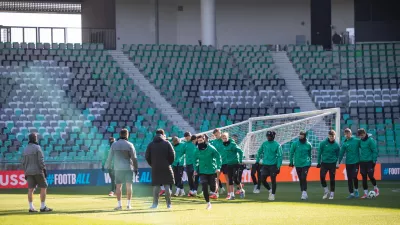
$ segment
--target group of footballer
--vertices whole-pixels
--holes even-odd
[[[202,186],[202,194],[207,204],[207,209],[211,208],[210,199],[217,199],[220,193],[224,193],[225,189],[221,183],[220,177],[223,173],[226,181],[227,200],[235,200],[235,194],[244,199],[245,193],[241,180],[243,171],[246,167],[242,162],[243,152],[237,144],[237,135],[230,137],[228,133],[221,133],[220,129],[214,129],[213,134],[213,140],[209,141],[207,135],[192,135],[188,132],[184,133],[185,142],[181,144],[178,138],[174,137],[172,143],[176,153],[175,161],[172,166],[174,173],[176,189],[174,196],[184,196],[183,181],[184,162],[186,161],[186,170],[190,189],[187,196],[197,196],[198,180]],[[349,199],[359,197],[357,173],[361,173],[364,192],[362,199],[367,198],[368,190],[368,177],[372,183],[377,197],[379,192],[374,175],[374,170],[378,154],[375,140],[368,135],[364,129],[358,129],[357,134],[358,138],[353,136],[351,129],[344,129],[345,139],[341,147],[336,140],[336,133],[333,129],[328,132],[328,137],[320,143],[317,156],[317,168],[320,168],[320,180],[324,191],[323,199],[334,199],[335,185],[335,174],[344,156],[346,156],[345,162],[348,180]],[[262,144],[255,156],[256,162],[251,169],[251,174],[254,186],[253,193],[259,194],[261,183],[269,191],[269,200],[275,200],[277,185],[276,179],[279,174],[282,163],[282,146],[275,140],[276,132],[268,131],[266,135],[267,140]],[[290,149],[290,167],[295,167],[299,180],[302,201],[308,199],[307,188],[307,176],[311,163],[311,155],[312,145],[307,139],[307,133],[302,131],[297,141],[293,142]],[[327,186],[326,176],[329,172],[330,182],[330,191]],[[270,176],[271,186],[266,180]],[[160,195],[164,194],[166,190],[161,190]],[[237,186],[237,191],[233,185]]]
[[[171,143],[175,152],[175,158],[172,164],[176,189],[174,196],[186,196],[183,185],[183,177],[185,169],[190,189],[188,197],[203,196],[207,204],[207,209],[211,209],[210,199],[219,199],[219,193],[223,194],[227,190],[226,200],[235,200],[235,195],[240,195],[240,199],[246,197],[242,182],[242,174],[246,166],[243,162],[243,150],[237,145],[238,137],[234,133],[230,138],[230,134],[215,128],[211,139],[206,134],[192,135],[188,131],[184,135],[184,140],[182,144],[179,138],[173,137]],[[357,176],[360,170],[364,192],[362,199],[367,198],[368,190],[368,177],[372,183],[377,197],[379,192],[374,175],[374,170],[378,154],[375,140],[367,134],[364,129],[357,130],[357,137],[353,137],[351,129],[346,128],[344,131],[345,139],[341,147],[336,140],[336,133],[333,129],[328,132],[328,137],[320,143],[317,156],[317,168],[320,168],[320,180],[324,191],[323,199],[334,199],[335,185],[335,174],[344,156],[346,156],[345,162],[348,180],[349,199],[359,197]],[[256,155],[251,155],[257,160],[250,170],[254,186],[253,193],[259,194],[261,183],[269,191],[269,201],[275,200],[277,185],[276,179],[279,174],[282,163],[282,148],[280,143],[275,140],[276,135],[275,131],[269,131],[265,134],[267,139],[259,148]],[[307,188],[307,177],[311,162],[311,155],[312,145],[307,139],[307,132],[301,131],[298,139],[292,143],[290,150],[290,167],[295,167],[299,181],[302,201],[308,199]],[[328,172],[330,177],[330,189],[329,191],[325,177]],[[163,195],[167,191],[171,192],[173,190],[165,190],[162,184],[159,195]],[[226,179],[226,189],[222,186],[221,175]],[[197,195],[198,185],[201,184],[202,193]],[[266,180],[270,176],[271,186]]]

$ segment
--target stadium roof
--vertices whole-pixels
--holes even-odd
[[[81,4],[83,0],[42,0],[38,1],[20,0],[11,0],[7,1],[0,1],[0,11],[7,12],[30,12],[53,13],[68,13],[72,14],[81,13]]]

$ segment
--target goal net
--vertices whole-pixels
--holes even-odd
[[[333,129],[337,133],[336,137],[338,142],[340,137],[340,108],[334,108],[332,109],[319,110],[304,112],[258,117],[253,117],[245,121],[220,128],[221,132],[228,132],[230,136],[237,135],[237,144],[241,147],[244,152],[245,158],[245,162],[250,164],[255,163],[255,158],[258,150],[262,144],[267,140],[266,135],[267,131],[275,131],[276,135],[275,140],[282,144],[284,164],[288,164],[290,148],[292,142],[298,140],[298,138],[300,131],[307,131],[307,139],[312,145],[312,158],[315,163],[316,160],[317,152],[320,142],[327,138],[329,130]],[[203,134],[207,134],[210,140],[214,139],[213,130],[200,133]]]

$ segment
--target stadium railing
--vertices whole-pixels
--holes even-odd
[[[109,50],[116,50],[116,29],[100,28],[88,28],[66,27],[39,27],[17,26],[0,26],[0,42],[8,42],[12,43],[17,42],[23,42],[30,43],[28,42],[39,43],[51,43],[49,44],[58,43],[101,43],[104,45],[104,49]]]

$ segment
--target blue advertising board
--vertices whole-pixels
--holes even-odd
[[[400,180],[400,164],[394,164],[390,163],[388,164],[381,164],[381,168],[382,180]]]
[[[135,183],[151,183],[151,169],[149,168],[139,168],[139,176],[135,177],[133,181]],[[103,172],[100,170],[98,170],[97,183],[96,185],[98,186],[107,185],[111,183],[111,179],[108,172]]]
[[[101,186],[110,184],[111,180],[110,176],[108,172],[104,172],[99,169],[87,169],[83,170],[78,169],[74,170],[49,170],[47,178],[48,184],[50,186],[56,187],[71,186]],[[135,183],[147,183],[147,184],[151,183],[151,168],[140,168],[139,171],[139,175],[132,181]]]
[[[54,170],[48,171],[47,176],[47,181],[49,186],[91,186],[96,185],[98,174],[98,170],[92,170],[88,169],[86,170]]]

